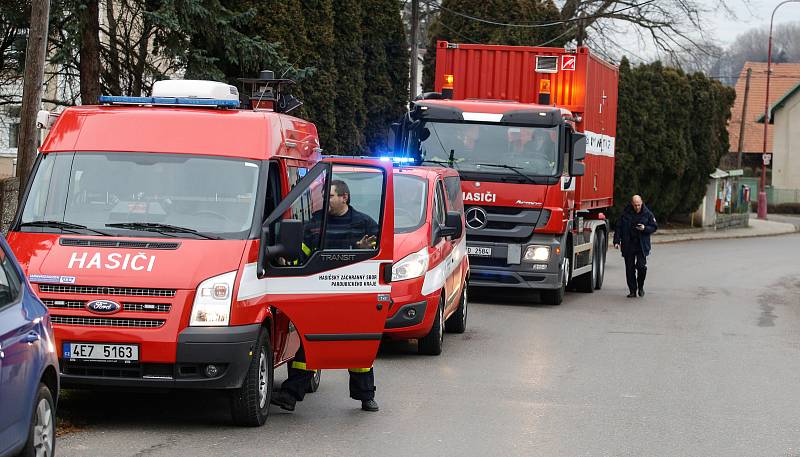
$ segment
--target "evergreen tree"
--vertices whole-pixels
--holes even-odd
[[[336,115],[338,152],[347,155],[364,154],[364,132],[366,113],[364,102],[365,76],[365,63],[363,49],[361,0],[338,0],[334,13],[334,32],[336,43],[333,53],[337,72],[337,81],[335,104]]]
[[[389,125],[402,116],[408,96],[409,54],[406,45],[406,38],[400,13],[401,5],[399,0],[373,0],[363,3],[363,49],[365,64],[364,72],[366,83],[364,90],[364,103],[366,111],[366,119],[364,133],[367,148],[374,156],[386,151],[386,134]]]
[[[721,155],[728,150],[727,124],[734,95],[731,90],[701,74],[687,75],[679,70],[665,67],[659,62],[632,68],[627,60],[623,59],[620,69],[615,180],[615,206],[611,212],[612,218],[618,216],[633,194],[641,194],[658,218],[664,220],[694,211],[702,200],[709,178]]]
[[[563,31],[562,26],[528,28],[493,25],[473,20],[454,13],[453,11],[474,17],[489,18],[495,22],[520,24],[561,20],[560,11],[552,0],[443,0],[440,12],[431,24],[429,31],[429,41],[423,65],[423,84],[424,91],[434,90],[434,81],[436,42],[442,40],[463,43],[498,44],[534,46],[545,44],[549,46],[563,46],[567,41],[566,36],[559,38]]]
[[[301,9],[306,25],[306,37],[309,44],[303,56],[303,65],[314,68],[314,74],[306,78],[302,84],[305,108],[308,118],[316,124],[322,146],[326,152],[339,151],[339,144],[337,140],[337,125],[335,101],[337,97],[337,70],[335,61],[334,50],[338,46],[334,32],[334,17],[332,0],[301,0]]]

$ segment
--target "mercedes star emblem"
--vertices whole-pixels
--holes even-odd
[[[466,212],[466,225],[470,228],[476,230],[482,229],[486,226],[488,221],[488,217],[486,212],[483,208],[479,207],[470,207]]]

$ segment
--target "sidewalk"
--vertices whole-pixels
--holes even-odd
[[[741,228],[731,228],[723,230],[703,229],[658,230],[651,238],[651,242],[656,244],[695,240],[741,238],[779,235],[800,232],[800,227],[792,223],[769,220],[760,220],[754,217],[750,219],[750,226]]]

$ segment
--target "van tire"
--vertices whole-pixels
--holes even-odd
[[[313,376],[310,384],[306,390],[306,393],[313,393],[317,391],[320,385],[321,381],[321,370],[315,370],[314,376]],[[291,362],[286,364],[287,370],[287,375],[290,375],[291,368]]]
[[[466,326],[468,307],[468,285],[466,281],[462,284],[462,292],[458,306],[456,310],[447,320],[445,324],[445,330],[450,333],[455,333],[460,334],[465,332]]]
[[[440,297],[437,312],[431,329],[427,335],[418,340],[418,353],[425,355],[439,355],[442,351],[443,342],[444,324],[443,326],[444,300]]]
[[[235,425],[254,427],[263,425],[268,417],[272,392],[272,386],[274,379],[274,362],[270,334],[268,329],[262,328],[256,343],[246,376],[241,387],[232,391],[230,398],[231,414]]]
[[[309,386],[307,389],[307,393],[312,393],[317,392],[321,382],[321,371],[323,370],[316,370]]]
[[[25,446],[19,454],[20,457],[34,457],[38,455],[45,455],[49,457],[54,455],[56,435],[55,433],[56,413],[55,405],[52,394],[49,389],[44,383],[40,383],[35,400],[27,440]]]

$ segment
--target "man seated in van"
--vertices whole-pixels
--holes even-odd
[[[379,226],[370,216],[355,209],[350,203],[351,194],[348,186],[343,180],[332,180],[329,201],[327,225],[325,237],[326,249],[375,249],[377,237],[379,230]],[[318,237],[321,230],[322,218],[321,210],[313,214],[305,235],[307,245],[318,247]]]

